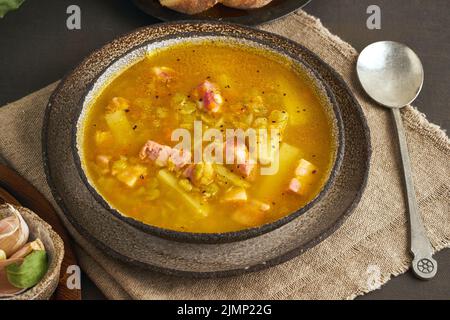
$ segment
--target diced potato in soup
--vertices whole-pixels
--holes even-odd
[[[178,44],[153,53],[130,67],[110,82],[90,106],[85,120],[82,140],[83,154],[82,163],[89,180],[104,199],[122,214],[151,225],[172,230],[203,233],[217,233],[235,231],[258,226],[275,221],[301,208],[317,196],[329,177],[336,150],[330,118],[324,108],[325,101],[308,76],[286,59],[247,47],[205,40],[201,42]],[[250,138],[234,146],[237,163],[218,163],[203,159],[194,163],[195,146],[200,144],[192,142],[189,150],[176,149],[177,141],[170,140],[174,130],[182,128],[194,136],[194,121],[201,121],[202,130],[214,129],[224,135],[219,153],[227,148],[226,131],[232,129],[278,130],[278,135],[265,141],[258,138],[254,149],[250,147]],[[278,169],[272,174],[264,175],[262,169],[274,164]],[[256,159],[251,161],[252,150],[257,150]]]

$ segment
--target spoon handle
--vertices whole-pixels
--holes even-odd
[[[404,178],[408,203],[411,241],[411,252],[413,253],[414,257],[412,264],[413,270],[417,277],[426,280],[433,278],[435,276],[437,269],[437,263],[432,257],[433,252],[431,244],[426,235],[426,232],[418,210],[413,181],[412,176],[411,166],[406,139],[400,112],[400,108],[393,108],[392,110],[394,117],[398,134],[399,144],[403,167]]]

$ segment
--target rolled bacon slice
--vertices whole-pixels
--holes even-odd
[[[237,145],[235,150],[236,154],[236,158],[237,162],[236,167],[238,169],[239,173],[245,177],[249,177],[253,172],[253,171],[256,167],[256,163],[252,163],[249,158],[249,155],[248,150],[245,144],[240,144],[242,145]]]
[[[301,184],[299,180],[296,178],[291,179],[291,180],[289,184],[288,190],[294,193],[299,193],[301,188]]]
[[[198,86],[193,92],[192,94],[195,99],[197,99],[197,104],[200,109],[206,111],[215,113],[219,112],[221,107],[223,103],[223,98],[215,84],[207,80],[206,80]]]
[[[166,83],[167,83],[173,80],[175,76],[176,72],[172,68],[161,66],[163,67],[153,67],[152,70],[153,73],[159,81]]]
[[[225,145],[226,147],[225,152],[230,152],[230,148],[234,148],[234,158],[236,162],[235,165],[236,168],[239,173],[240,174],[245,177],[249,177],[253,172],[257,165],[256,162],[251,161],[248,149],[245,143],[239,141],[235,143],[234,139],[228,139]]]
[[[304,159],[300,159],[299,163],[295,170],[295,177],[290,180],[288,188],[288,191],[292,192],[299,195],[304,195],[306,190],[310,184],[316,180],[317,167],[310,162]]]
[[[190,163],[191,159],[191,153],[188,151],[181,150],[169,147],[170,146],[162,145],[152,140],[148,140],[142,148],[139,155],[141,160],[147,160],[154,161],[157,165],[162,167],[167,166],[169,161],[173,163],[176,168],[181,168]]]

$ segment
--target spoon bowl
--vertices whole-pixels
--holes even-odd
[[[387,107],[394,108],[400,108],[409,104],[415,100],[421,90],[424,80],[424,70],[421,62],[418,56],[408,47],[400,43],[389,41],[383,41],[371,44],[362,51],[359,57],[357,65],[357,73],[363,87],[370,97],[379,103]]]

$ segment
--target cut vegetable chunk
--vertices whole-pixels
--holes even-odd
[[[253,199],[248,202],[251,207],[257,210],[264,212],[269,211],[271,208],[270,204],[268,204],[264,202],[254,199]]]
[[[112,113],[116,111],[123,110],[128,110],[128,109],[130,106],[130,104],[128,100],[124,98],[120,97],[114,97],[111,101],[106,108],[106,110],[108,113]]]
[[[260,186],[256,194],[257,198],[262,199],[271,199],[287,185],[295,169],[297,162],[300,157],[301,153],[300,149],[286,143],[282,143],[280,147],[279,158],[279,168],[277,173],[273,175],[267,175],[261,177]]]
[[[198,186],[203,185],[208,185],[212,183],[214,181],[215,173],[212,163],[204,162],[202,162],[197,164],[193,165],[192,169],[188,168],[187,171],[185,170],[184,174],[188,174],[188,176],[187,176],[191,182]],[[188,171],[191,170],[193,171]]]
[[[238,187],[247,188],[251,187],[250,183],[245,180],[241,177],[235,174],[223,166],[218,164],[214,164],[214,168],[217,174],[232,184]]]
[[[258,162],[263,165],[268,165],[273,163],[276,161],[277,149],[279,152],[280,141],[279,137],[275,134],[269,134],[271,135],[260,133],[257,138],[257,152]]]
[[[98,155],[95,160],[97,165],[99,169],[102,174],[106,174],[109,173],[109,167],[111,158],[110,156],[102,155]]]
[[[240,208],[233,212],[231,216],[233,220],[244,226],[248,227],[252,227],[263,224],[264,219],[265,215],[263,211],[257,210],[252,210],[246,207],[244,208]]]
[[[101,131],[97,130],[95,134],[95,142],[97,147],[102,148],[107,148],[112,146],[114,142],[114,139],[112,133],[109,131]]]
[[[243,188],[233,188],[228,191],[227,191],[223,197],[223,201],[226,202],[244,202],[248,200],[248,198],[246,190]]]
[[[315,182],[317,175],[317,167],[310,162],[302,158],[299,162],[295,171],[295,175],[296,177],[292,179],[289,185],[288,190],[300,195],[305,195],[308,193],[308,189],[311,184]]]
[[[161,183],[165,185],[174,191],[179,194],[180,198],[186,206],[192,210],[193,212],[205,217],[209,215],[209,210],[207,204],[201,201],[196,199],[187,193],[179,184],[177,178],[173,175],[166,169],[163,169],[158,172],[157,176]]]
[[[116,174],[117,179],[128,186],[129,187],[134,187],[139,179],[146,176],[147,174],[147,168],[139,165],[135,165],[127,168],[121,171]]]
[[[281,137],[282,136],[287,126],[289,117],[288,113],[285,111],[275,110],[273,111],[272,111],[269,117],[269,124],[270,128],[278,129],[280,133]]]
[[[310,162],[304,159],[302,159],[300,160],[295,172],[296,176],[302,176],[300,177],[306,176],[317,173],[317,167],[315,166]]]
[[[126,114],[124,110],[118,110],[114,112],[105,114],[105,118],[106,122],[112,133],[114,137],[115,141],[121,145],[126,145],[132,139],[133,135],[133,130],[131,125],[127,118]]]

